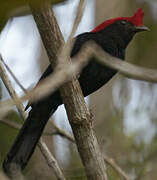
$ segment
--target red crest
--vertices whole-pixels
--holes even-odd
[[[144,13],[142,9],[143,8],[139,8],[135,14],[131,17],[121,17],[108,20],[104,22],[91,31],[92,32],[97,32],[103,30],[103,29],[117,21],[122,20],[126,20],[130,22],[136,26],[141,26],[143,25],[143,21]]]

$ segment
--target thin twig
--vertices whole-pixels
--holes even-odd
[[[44,132],[43,135],[46,136],[55,135],[59,135],[63,137],[64,138],[65,138],[74,143],[75,141],[73,137],[65,131],[57,126],[54,122],[52,118],[50,118],[50,121],[53,126],[54,127],[56,131],[54,132]],[[15,75],[5,62],[2,57],[1,55],[2,61],[3,63],[6,68],[9,72],[11,76],[12,76],[15,81],[24,92],[24,93],[28,93],[28,92],[19,81],[16,77]],[[10,120],[0,120],[0,122],[8,125],[11,127],[18,129],[22,128],[21,127],[21,125],[17,123],[9,121]]]
[[[116,163],[113,159],[106,156],[104,156],[104,160],[114,169],[118,172],[118,174],[124,178],[124,180],[130,180],[126,173],[122,170],[118,164],[116,164]],[[65,138],[74,143],[75,143],[75,142],[74,138],[65,131],[61,129],[52,121],[51,121],[53,126],[56,130],[56,134],[60,135],[60,136]],[[9,126],[14,128],[19,129],[21,128],[21,125],[17,123],[9,121],[10,120],[0,120],[0,122],[5,124]],[[53,132],[48,133],[44,132],[46,133],[43,133],[43,135],[54,135],[54,133]],[[50,166],[52,162],[51,162],[49,158],[46,157],[49,167]],[[40,142],[39,145],[40,146],[41,146]],[[53,160],[55,161],[54,158]],[[45,155],[44,156],[45,158]]]
[[[54,122],[53,124],[52,124],[55,129],[55,131],[53,132],[45,132],[44,131],[43,136],[47,136],[58,135],[64,138],[65,138],[73,143],[75,143],[75,141],[73,137],[68,133],[62,129],[58,127]],[[19,129],[21,129],[22,125],[18,123],[10,121],[11,120],[5,119],[1,119],[0,122],[1,123],[6,125],[12,128]]]
[[[54,172],[58,180],[65,180],[65,177],[64,177],[62,172],[58,164],[58,163],[50,151],[45,143],[41,137],[40,140],[38,144],[38,146],[41,152],[45,158],[48,165],[48,166],[52,168],[53,167]]]
[[[27,92],[29,93],[26,94],[19,98],[20,101],[24,101],[27,100],[31,102],[33,102],[43,97],[52,93],[57,89],[64,83],[70,80],[71,80],[71,78],[78,74],[80,68],[86,64],[86,61],[84,61],[89,55],[89,48],[85,48],[87,49],[83,52],[82,50],[76,57],[76,61],[74,61],[74,63],[69,62],[64,66],[60,69],[56,68],[55,72],[48,77],[41,81],[39,85],[33,89]],[[12,100],[5,100],[0,103],[0,108],[6,108],[10,107],[14,105],[18,105],[19,103]]]
[[[113,159],[109,158],[105,156],[104,155],[104,160],[112,166],[125,180],[129,180],[129,179],[123,170],[117,165]],[[46,146],[44,142],[44,145],[42,140],[39,144],[39,146],[41,150],[42,153],[46,159],[49,166],[52,166],[52,163],[55,163],[56,165],[56,160],[53,158],[49,158],[49,156],[46,156],[50,153],[48,149],[46,148],[47,151],[45,151],[45,146]],[[72,142],[75,143],[75,141],[73,137],[63,130],[58,127],[53,121],[50,122],[54,125],[53,126],[56,130],[55,134],[57,134],[61,135],[61,136],[66,138]],[[17,129],[20,129],[21,127],[22,126],[17,123],[12,122],[8,120],[0,120],[0,122],[8,125]],[[55,133],[53,133],[43,133],[46,135],[51,135]],[[17,83],[17,78],[15,78],[15,76],[12,72],[13,77]],[[21,89],[24,89],[22,85],[19,86],[23,88]],[[47,153],[46,154],[46,155],[43,154]],[[57,172],[58,174],[58,169]]]
[[[78,150],[84,166],[86,173],[88,179],[93,180],[107,180],[105,166],[103,158],[99,148],[98,143],[92,128],[92,120],[89,112],[85,104],[83,96],[78,82],[74,76],[72,83],[71,81],[63,85],[59,90],[67,112],[69,121],[72,127],[73,132],[75,137]],[[38,9],[32,3],[31,9],[42,39],[49,58],[51,64],[54,70],[54,66],[58,61],[58,56],[56,56],[58,50],[62,45],[64,41],[52,9],[48,1],[44,1],[41,7]],[[65,77],[65,75],[67,74],[63,73]],[[52,89],[50,89],[52,94]],[[65,60],[66,62],[66,57]]]
[[[92,43],[87,43],[81,50],[79,54],[73,58],[72,57],[72,62],[68,62],[61,67],[63,68],[57,68],[56,66],[56,69],[53,74],[41,81],[39,85],[35,88],[29,91],[27,95],[22,96],[19,100],[23,101],[28,100],[31,102],[33,102],[48,95],[53,92],[57,89],[64,83],[71,80],[74,76],[78,74],[83,67],[87,64],[89,57],[90,57],[94,54],[97,58],[98,61],[105,65],[113,68],[114,69],[119,70],[119,72],[126,75],[127,77],[140,80],[157,83],[157,74],[156,70],[140,67],[131,64],[120,60],[117,58],[113,57],[106,53],[102,50],[96,44]],[[16,104],[18,104],[18,102],[14,102],[13,100],[7,100],[0,103],[0,107],[7,108],[12,106]]]
[[[18,97],[15,91],[12,86],[11,82],[8,76],[4,67],[3,68],[2,59],[3,59],[1,53],[0,56],[0,60],[1,58],[0,63],[0,74],[4,84],[5,84],[6,87],[8,91],[14,102],[17,102],[17,108],[21,116],[25,119],[27,116],[25,112],[24,113],[24,108],[22,103]]]
[[[58,127],[56,127],[56,131],[52,134],[55,135],[59,135],[64,138],[65,138],[73,143],[75,143],[75,141],[73,137],[65,131],[59,128],[58,130]]]
[[[113,159],[106,156],[104,156],[105,163],[106,161],[114,170],[115,168],[115,172],[116,170],[118,174],[122,176],[124,180],[130,180],[130,178],[128,176],[120,167]]]
[[[73,143],[75,143],[75,140],[73,136],[72,136],[68,133],[62,129],[57,126],[52,119],[51,117],[50,120],[50,121],[53,126],[54,127],[56,131],[51,133],[52,132],[48,133],[43,133],[46,135],[53,135],[51,134],[56,135],[60,135],[60,136],[65,138]]]
[[[85,0],[80,0],[77,10],[76,18],[75,19],[72,30],[70,34],[68,39],[72,39],[75,33],[82,18],[84,9]]]
[[[117,70],[123,75],[129,78],[137,80],[141,80],[154,83],[157,83],[157,70],[141,67],[132,64],[121,60],[121,59],[114,57],[111,56],[95,44],[93,42],[91,46],[93,49],[93,54],[97,57],[97,61],[98,61],[103,64],[107,66]]]
[[[65,131],[61,129],[51,120],[51,123],[56,130],[55,132],[44,132],[43,135],[46,136],[55,135],[59,135],[71,141],[71,142],[75,142],[74,138],[69,134]],[[27,91],[19,81],[14,74],[7,64],[5,62],[2,56],[1,55],[1,59],[0,59],[3,63],[6,68],[9,72],[11,76],[12,76],[15,81],[24,92],[25,93],[27,93]],[[13,122],[12,122],[8,120],[2,120],[4,119],[0,120],[0,122],[5,124],[13,128],[20,129],[22,126],[20,124]]]
[[[115,169],[115,172],[116,170],[118,174],[124,178],[124,180],[130,180],[128,176],[121,168],[113,159],[106,156],[104,156],[104,160],[114,169]],[[65,131],[61,129],[52,121],[51,122],[53,123],[53,127],[57,128],[56,129],[56,134],[60,135],[60,136],[65,138],[74,143],[75,143],[75,142],[74,138]],[[14,128],[19,129],[21,128],[21,125],[17,123],[9,121],[10,120],[0,120],[0,123],[3,123],[9,126]],[[43,133],[43,135],[54,135],[54,133],[53,132],[48,133],[44,132],[46,133]],[[50,160],[46,158],[49,166],[52,163],[50,163],[51,161]],[[41,144],[40,145],[41,147]]]
[[[23,91],[26,95],[27,93],[27,91],[16,77],[12,71],[9,67],[5,62],[1,54],[0,55],[0,59],[3,63],[7,70],[13,78],[17,84]]]
[[[69,62],[70,58],[70,55],[69,57],[72,48],[75,41],[75,39],[73,39],[73,37],[75,33],[82,18],[84,9],[85,0],[80,0],[79,3],[77,10],[76,16],[74,22],[71,32],[66,43],[64,43],[61,49],[58,54],[58,63],[57,68],[59,69],[63,66],[68,62]]]
[[[0,123],[2,123],[8,126],[16,129],[20,129],[22,127],[19,123],[13,122],[7,119],[2,119],[1,118]]]
[[[46,145],[42,139],[41,139],[38,146],[41,152],[44,156],[48,164],[51,168],[53,168],[55,174],[58,180],[65,180],[64,176],[57,162],[51,153]],[[1,76],[3,81],[6,86],[7,90],[9,91],[10,95],[13,99],[14,100],[18,102],[18,105],[17,108],[22,117],[23,117],[25,120],[28,115],[24,110],[24,107],[22,103],[19,103],[20,102],[18,98],[18,96],[12,86],[8,76],[3,66],[1,60],[0,63],[0,68]],[[14,172],[10,172],[13,177],[17,176],[18,175],[20,176],[18,169],[17,170],[15,166],[14,171]],[[0,121],[9,125],[15,126],[16,125],[12,123],[7,121]],[[11,171],[13,170],[11,169],[13,168],[9,169]],[[13,79],[15,77],[14,75]],[[21,84],[20,88],[22,86]],[[12,167],[12,164],[11,166]]]

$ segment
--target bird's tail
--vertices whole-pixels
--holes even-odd
[[[29,116],[26,120],[15,141],[10,151],[4,161],[3,166],[4,170],[7,174],[11,176],[12,171],[11,169],[16,166],[16,170],[18,168],[20,171],[24,169],[28,162],[36,147],[37,143],[41,136],[45,126],[50,116],[50,115],[54,113],[58,106],[53,107],[53,108],[42,106],[43,107],[47,109],[45,110],[46,109],[40,111],[40,107],[38,110],[33,108],[29,114]],[[43,114],[41,113],[44,112]]]

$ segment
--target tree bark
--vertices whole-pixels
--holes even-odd
[[[102,154],[101,154],[98,143],[93,130],[91,114],[85,104],[84,98],[79,84],[77,79],[75,77],[72,82],[69,82],[65,84],[60,88],[60,92],[67,112],[69,121],[71,125],[76,141],[77,147],[81,157],[86,173],[88,179],[93,180],[107,180],[106,170]],[[30,5],[33,15],[38,27],[41,37],[49,58],[51,64],[52,64],[53,68],[57,61],[57,55],[60,48],[64,43],[63,37],[60,30],[50,4],[46,0],[38,6],[31,1],[30,0]]]

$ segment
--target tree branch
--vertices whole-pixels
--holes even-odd
[[[92,43],[93,52],[97,58],[98,61],[103,64],[107,66],[117,70],[123,75],[128,77],[129,78],[137,80],[141,80],[154,83],[157,83],[157,70],[155,70],[147,68],[137,66],[127,62],[123,61],[118,58],[110,56],[109,54],[105,52],[99,47],[96,44]]]
[[[102,155],[99,148],[95,135],[92,129],[92,120],[89,112],[85,104],[83,96],[78,82],[76,78],[73,78],[73,81],[68,83],[64,84],[60,90],[61,95],[63,99],[68,116],[76,141],[77,147],[84,165],[87,176],[88,179],[93,180],[107,180],[106,171]],[[44,45],[47,51],[48,57],[54,68],[54,64],[56,64],[57,60],[58,49],[64,44],[63,38],[62,36],[55,17],[51,8],[51,5],[47,1],[43,1],[45,2],[38,8],[31,2],[31,8],[33,15],[38,27]]]
[[[102,50],[96,44],[89,42],[84,45],[80,51],[80,52],[76,57],[72,58],[72,62],[67,62],[67,64],[61,65],[59,64],[55,69],[54,73],[40,82],[40,84],[35,88],[29,91],[28,91],[27,95],[25,95],[20,98],[18,98],[22,101],[28,100],[31,102],[35,102],[35,101],[48,95],[53,92],[66,82],[70,81],[74,76],[78,75],[81,70],[88,62],[89,57],[93,56],[94,54],[97,58],[97,60],[106,66],[108,66],[119,71],[119,73],[124,74],[128,77],[134,79],[157,83],[157,71],[152,69],[145,68],[136,66],[121,60],[115,57],[113,57],[106,53]],[[11,108],[13,105],[17,105],[19,103],[12,100],[6,100],[0,103],[0,107],[1,111],[0,110],[1,117],[5,115]]]
[[[47,163],[49,167],[53,168],[53,170],[58,180],[65,180],[65,178],[58,164],[58,163],[48,148],[46,144],[41,137],[40,140],[38,144],[38,146],[43,156],[44,156]]]
[[[9,92],[10,96],[14,99],[12,100],[19,102],[17,108],[20,114],[23,118],[25,120],[27,118],[28,114],[24,111],[24,107],[22,103],[22,102],[19,101],[18,96],[12,86],[11,81],[10,81],[8,76],[5,70],[5,69],[2,64],[2,61],[0,61],[0,69],[1,77],[6,87]],[[65,179],[60,168],[59,167],[57,162],[53,156],[44,142],[41,137],[38,146],[41,152],[45,158],[47,162],[48,165],[53,169],[56,176],[58,180],[65,180]],[[15,165],[16,164],[11,164],[8,170],[8,175],[14,178],[17,177],[23,178],[19,170]],[[20,127],[16,124],[12,122],[6,121],[1,120],[1,122],[2,122],[13,127],[18,128]],[[20,83],[20,88],[21,86],[23,90],[24,89],[22,85]],[[17,78],[14,79],[17,80]],[[2,55],[1,58],[2,60]],[[15,77],[14,75],[13,78]],[[19,84],[19,81],[18,82]]]
[[[6,72],[4,67],[3,66],[2,62],[0,59],[0,74],[4,84],[13,100],[16,102],[17,102],[17,108],[19,113],[22,117],[23,118],[25,119],[26,117],[26,113],[22,110],[24,110],[22,102],[20,101],[16,93],[11,84],[11,82]],[[0,54],[0,58],[1,60],[2,58],[2,57]]]
[[[105,163],[106,161],[119,175],[123,177],[124,180],[130,180],[130,179],[125,172],[121,169],[119,165],[117,164],[116,163],[113,159],[106,156],[104,156]]]
[[[74,138],[65,131],[61,129],[53,122],[52,118],[50,118],[50,121],[55,129],[56,129],[56,132],[48,133],[45,132],[43,135],[54,135],[56,134],[61,136],[65,138],[74,143],[76,143],[75,142]],[[129,178],[123,170],[116,164],[114,160],[106,156],[104,156],[104,160],[114,168],[125,180],[129,180]],[[49,166],[52,166],[52,163],[57,163],[54,161],[56,160],[52,158],[48,158],[51,157],[49,155],[50,151],[49,150],[46,146],[45,148],[46,145],[42,140],[41,143],[39,142],[40,149],[42,149],[42,151],[41,151],[43,155],[47,161]],[[3,63],[9,72],[12,76],[16,83],[20,86],[23,91],[27,93],[27,92],[23,86],[20,83],[14,74],[4,61],[2,58],[3,62]],[[5,124],[9,126],[14,128],[19,129],[21,128],[21,125],[17,123],[9,121],[10,120],[0,120],[0,122]],[[59,173],[56,167],[56,173],[57,171],[59,175],[60,173],[60,171]],[[56,164],[55,167],[59,166]],[[7,78],[6,76],[5,80]],[[47,151],[44,150],[46,149]]]
[[[12,71],[9,67],[5,62],[1,54],[0,55],[0,62],[1,60],[7,70],[13,78],[17,84],[23,91],[26,95],[27,93],[27,91],[22,85],[16,77]]]
[[[48,133],[44,133],[44,135],[60,135],[60,136],[65,138],[73,143],[75,143],[75,139],[68,133],[62,129],[57,126],[53,121],[51,117],[50,120],[50,121],[53,126],[55,129],[56,130],[55,133],[50,133],[52,132]]]
[[[7,119],[0,119],[0,123],[4,124],[15,129],[20,129],[21,127],[21,125],[19,123],[13,122]]]
[[[56,130],[56,132],[54,133],[52,132],[48,133],[46,132],[42,134],[46,136],[51,136],[56,134],[61,136],[62,137],[63,137],[72,142],[72,143],[76,143],[75,142],[74,138],[65,131],[61,129],[50,119],[50,122],[51,120],[53,126]],[[128,176],[121,168],[113,159],[106,156],[104,156],[104,159],[106,162],[107,163],[121,176],[122,176],[124,180],[130,180]],[[12,122],[8,120],[0,120],[0,124],[1,123],[5,124],[11,127],[16,129],[20,129],[21,127],[22,126],[17,123]],[[137,178],[136,176],[136,178],[137,180],[139,179],[138,177],[141,177],[141,172]],[[145,164],[144,162],[143,164]]]

